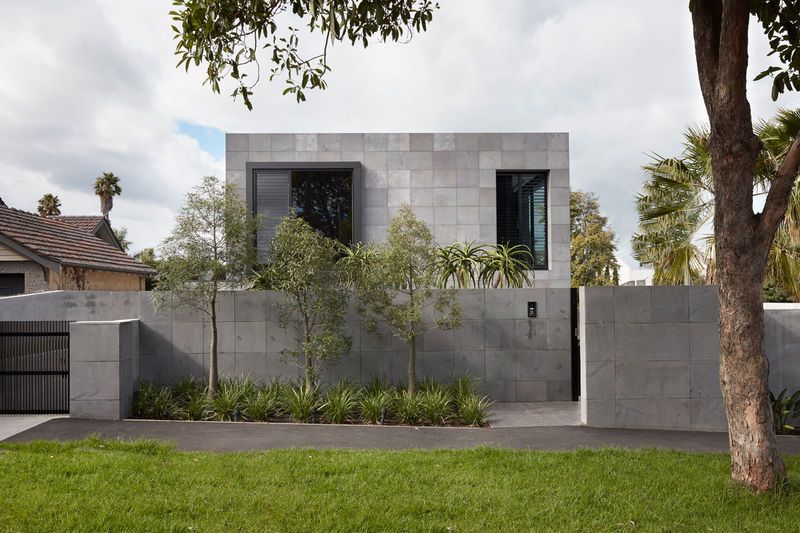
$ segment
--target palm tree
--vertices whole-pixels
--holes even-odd
[[[61,203],[59,197],[50,193],[46,193],[39,199],[37,211],[40,216],[56,216],[61,214],[61,209],[60,211]]]
[[[109,217],[109,213],[113,206],[113,197],[121,194],[122,190],[119,184],[120,178],[115,175],[111,172],[104,172],[102,176],[97,178],[94,183],[94,190],[96,195],[100,197],[102,214],[107,220]]]
[[[650,164],[644,166],[647,178],[636,200],[636,206],[639,213],[639,230],[633,237],[634,252],[639,262],[652,264],[655,271],[654,282],[658,284],[672,284],[713,283],[715,272],[713,237],[714,196],[710,153],[708,145],[709,130],[705,127],[687,129],[684,135],[684,149],[680,158],[663,158],[655,156]],[[797,298],[800,297],[800,185],[796,181],[784,220],[775,237],[767,266],[767,282],[781,286]],[[762,142],[763,148],[757,162],[753,187],[754,197],[765,195],[769,189],[770,181],[782,159],[800,129],[800,109],[791,110],[781,109],[773,120],[757,122],[754,129]]]

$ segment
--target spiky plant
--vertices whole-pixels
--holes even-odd
[[[338,383],[329,390],[326,395],[325,402],[322,407],[327,421],[336,424],[343,424],[351,421],[355,418],[361,395],[360,390],[355,385],[348,381],[343,381]]]
[[[441,289],[452,285],[458,288],[478,288],[480,281],[480,273],[483,260],[486,255],[486,244],[477,244],[473,241],[468,243],[464,242],[458,242],[439,248],[437,252],[436,265],[438,275],[437,284]]]
[[[531,285],[534,275],[529,265],[533,264],[533,256],[529,248],[524,245],[513,245],[499,244],[490,247],[483,258],[479,278],[482,284],[487,287],[498,288],[520,288]]]

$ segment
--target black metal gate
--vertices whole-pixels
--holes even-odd
[[[0,414],[44,414],[69,412],[69,322],[61,321],[36,321],[34,322],[0,322]]]
[[[571,337],[571,361],[572,397],[573,401],[577,401],[581,393],[580,372],[580,347],[579,324],[579,294],[577,288],[570,288],[570,299]]]

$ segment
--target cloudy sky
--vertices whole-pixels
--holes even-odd
[[[99,213],[99,203],[90,188],[95,177],[109,170],[121,176],[124,192],[111,213],[114,225],[128,227],[134,250],[157,244],[167,233],[183,194],[205,174],[224,175],[223,132],[472,131],[568,131],[571,136],[572,188],[595,191],[618,236],[619,248],[628,262],[629,240],[637,222],[632,200],[642,180],[640,169],[650,153],[672,154],[679,150],[683,127],[706,120],[695,72],[689,13],[686,0],[442,0],[429,31],[408,43],[370,46],[366,51],[340,44],[330,52],[329,90],[310,94],[307,102],[297,105],[291,96],[280,96],[281,86],[262,83],[256,90],[254,111],[201,85],[202,73],[176,71],[168,0],[140,2],[3,0],[0,9],[0,195],[8,205],[35,211],[37,199],[47,191],[61,196],[64,214]],[[797,95],[783,96],[777,105],[769,100],[769,81],[752,84],[749,92],[755,116],[768,117],[780,106],[800,106]],[[754,26],[750,51],[753,76],[766,64],[766,42]]]

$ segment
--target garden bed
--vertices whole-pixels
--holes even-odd
[[[266,384],[253,381],[247,378],[221,380],[215,394],[209,399],[205,382],[188,377],[173,386],[159,386],[149,383],[142,383],[134,401],[133,418],[164,420],[188,420],[315,423],[339,424],[460,426],[483,427],[487,425],[488,410],[491,404],[487,398],[478,394],[473,380],[468,377],[458,377],[447,385],[428,380],[419,383],[415,394],[411,395],[402,387],[395,387],[382,380],[376,380],[366,386],[360,386],[344,381],[327,388],[308,387],[300,383],[276,380]]]

